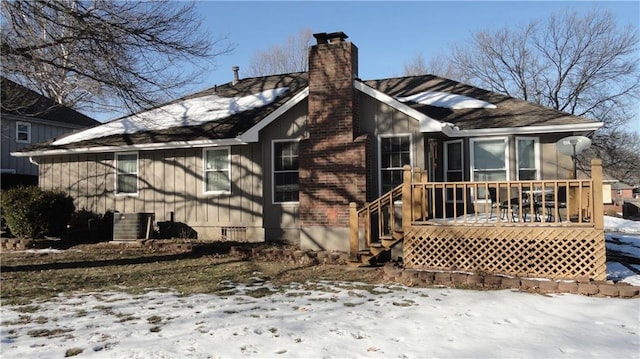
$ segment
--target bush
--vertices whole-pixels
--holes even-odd
[[[19,238],[26,238],[37,239],[46,236],[59,236],[65,233],[67,225],[75,208],[72,197],[63,192],[59,191],[43,190],[38,187],[32,186],[28,187],[16,187],[2,192],[0,203],[2,207],[2,214],[12,234]]]

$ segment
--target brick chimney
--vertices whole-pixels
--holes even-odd
[[[343,32],[313,34],[318,43],[309,49],[308,138],[300,142],[299,153],[299,167],[301,246],[306,248],[343,250],[348,251],[349,207],[350,202],[364,203],[366,199],[366,155],[367,143],[366,136],[358,138],[358,116],[357,95],[353,84],[357,74],[358,64],[357,47],[350,42],[344,41],[347,37]]]

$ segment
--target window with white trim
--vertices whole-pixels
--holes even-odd
[[[230,148],[215,148],[213,149],[203,149],[204,171],[204,192],[210,194],[226,194],[231,193],[231,176],[230,169],[231,167]]]
[[[405,135],[385,135],[379,137],[380,178],[380,188],[381,194],[385,193],[402,184],[403,178],[403,165],[411,165],[411,135],[407,134]]]
[[[470,142],[471,151],[470,155],[471,169],[471,181],[502,181],[509,180],[508,171],[508,139],[505,137],[494,138],[485,138],[471,139]]]
[[[518,180],[538,180],[540,177],[539,165],[540,161],[539,152],[539,139],[536,137],[517,137],[516,140],[517,172]]]
[[[22,143],[30,143],[31,141],[31,124],[26,122],[18,122],[20,121],[16,122],[16,141]]]
[[[444,142],[444,148],[445,182],[458,182],[464,180],[463,165],[463,144],[462,140],[456,140]],[[464,199],[462,188],[456,190],[456,200],[460,202]],[[447,201],[453,201],[453,189],[447,189]]]
[[[116,153],[115,163],[116,173],[116,183],[115,192],[118,194],[136,194],[138,191],[138,152],[132,153]]]
[[[289,140],[278,140],[273,142],[273,203],[299,202],[299,174],[298,153],[299,143],[297,140],[293,141]]]

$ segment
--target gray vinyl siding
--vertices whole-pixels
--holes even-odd
[[[377,197],[379,190],[379,162],[378,137],[382,135],[397,135],[410,134],[412,143],[412,166],[416,167],[425,168],[426,161],[425,144],[425,135],[419,131],[419,124],[417,120],[367,95],[361,94],[359,100],[361,105],[360,120],[360,132],[369,134],[371,138],[369,153],[372,157],[371,177],[373,181],[373,190]]]
[[[114,153],[72,155],[44,157],[40,158],[40,186],[49,189],[61,189],[67,192],[74,198],[77,209],[84,209],[99,213],[104,213],[110,210],[126,213],[141,212],[153,212],[157,221],[169,221],[173,213],[174,221],[184,223],[194,228],[201,239],[216,239],[216,229],[227,226],[241,226],[251,228],[262,228],[262,181],[261,150],[259,144],[231,146],[231,194],[222,195],[205,193],[203,181],[203,148],[138,152],[138,193],[134,195],[115,194],[115,186]]]
[[[562,138],[572,134],[564,133],[562,134],[557,134],[541,135],[540,138],[541,176],[541,180],[567,179],[573,176],[573,163],[571,157],[562,154],[557,151],[556,142]]]
[[[265,202],[264,222],[267,239],[286,240],[295,244],[299,239],[299,203],[273,203],[273,160],[272,145],[274,140],[295,140],[307,137],[307,113],[308,105],[307,101],[302,101],[282,116],[261,131],[260,138],[262,148],[263,156],[262,160],[265,166],[264,186]]]
[[[38,175],[38,170],[37,166],[29,162],[29,158],[11,156],[10,153],[20,150],[30,145],[48,140],[57,137],[74,130],[74,128],[57,126],[35,122],[29,119],[19,120],[12,119],[16,116],[9,116],[3,115],[1,122],[1,138],[0,145],[1,147],[0,168],[5,169],[11,169],[16,171],[16,174],[32,175],[34,176]],[[16,121],[30,123],[31,127],[31,138],[29,143],[16,142]]]

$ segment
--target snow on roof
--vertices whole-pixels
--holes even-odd
[[[444,92],[434,91],[427,91],[404,97],[397,97],[396,99],[401,102],[411,102],[438,107],[454,109],[466,109],[489,108],[496,108],[496,106],[490,103],[477,99],[471,97]]]
[[[169,129],[174,127],[193,126],[225,118],[238,113],[268,105],[288,90],[288,87],[281,87],[242,97],[222,97],[215,95],[211,95],[194,98],[170,104],[144,112],[125,117],[82,131],[73,134],[55,141],[52,145],[61,145],[114,135],[125,134],[131,134],[144,131]]]

